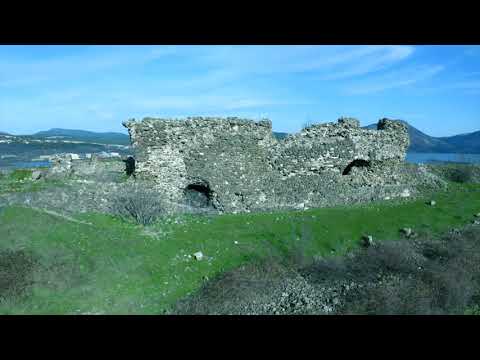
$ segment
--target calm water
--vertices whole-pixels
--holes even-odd
[[[480,154],[467,154],[445,153],[407,153],[406,161],[413,163],[425,163],[446,162],[467,163],[471,163],[480,164]]]
[[[45,167],[49,167],[51,162],[47,161],[32,161],[30,162],[14,162],[6,164],[2,167],[17,168],[26,168]]]
[[[446,162],[467,163],[471,163],[480,164],[480,154],[465,154],[443,153],[415,153],[409,152],[407,154],[406,161],[413,163],[425,163]],[[0,167],[15,168],[23,168],[46,167],[50,166],[50,161],[34,161],[32,162],[11,162],[3,164],[4,163],[0,162]]]

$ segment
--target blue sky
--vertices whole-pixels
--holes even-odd
[[[363,126],[384,117],[404,119],[419,129],[433,136],[446,136],[480,130],[480,46],[324,46],[158,46],[0,46],[0,130],[18,134],[26,134],[55,127],[101,131],[126,132],[120,122],[129,118],[203,116],[236,116],[258,119],[266,117],[272,120],[274,131],[295,132],[307,122],[331,122],[343,115],[359,118]]]

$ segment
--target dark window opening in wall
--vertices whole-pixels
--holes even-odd
[[[122,160],[125,162],[125,171],[127,176],[131,176],[132,174],[135,178],[135,159],[131,156],[129,156],[126,160]]]
[[[354,167],[368,167],[370,166],[370,162],[362,159],[357,159],[348,164],[348,165],[344,170],[342,174],[343,175],[349,175]]]
[[[212,201],[212,197],[213,193],[210,187],[207,183],[194,183],[196,184],[191,184],[186,187],[184,193],[185,193],[185,197],[187,204],[191,206],[196,207],[204,208],[213,206]]]

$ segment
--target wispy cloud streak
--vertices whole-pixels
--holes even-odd
[[[433,66],[423,66],[395,71],[389,73],[366,81],[363,83],[350,85],[343,91],[347,94],[352,95],[363,95],[377,93],[396,88],[398,88],[414,84],[431,78],[445,69],[445,67],[441,65],[435,65]]]

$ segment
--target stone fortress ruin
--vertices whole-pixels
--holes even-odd
[[[418,185],[438,181],[420,167],[412,169],[404,162],[409,142],[407,127],[400,121],[383,119],[378,122],[377,131],[360,128],[358,120],[351,118],[340,118],[336,123],[316,124],[280,140],[273,135],[271,120],[256,121],[237,118],[211,118],[193,117],[185,119],[162,119],[146,118],[141,121],[129,120],[123,123],[129,132],[136,159],[135,170],[136,178],[152,182],[157,191],[172,204],[193,204],[226,212],[238,212],[283,209],[300,209],[410,196]]]

